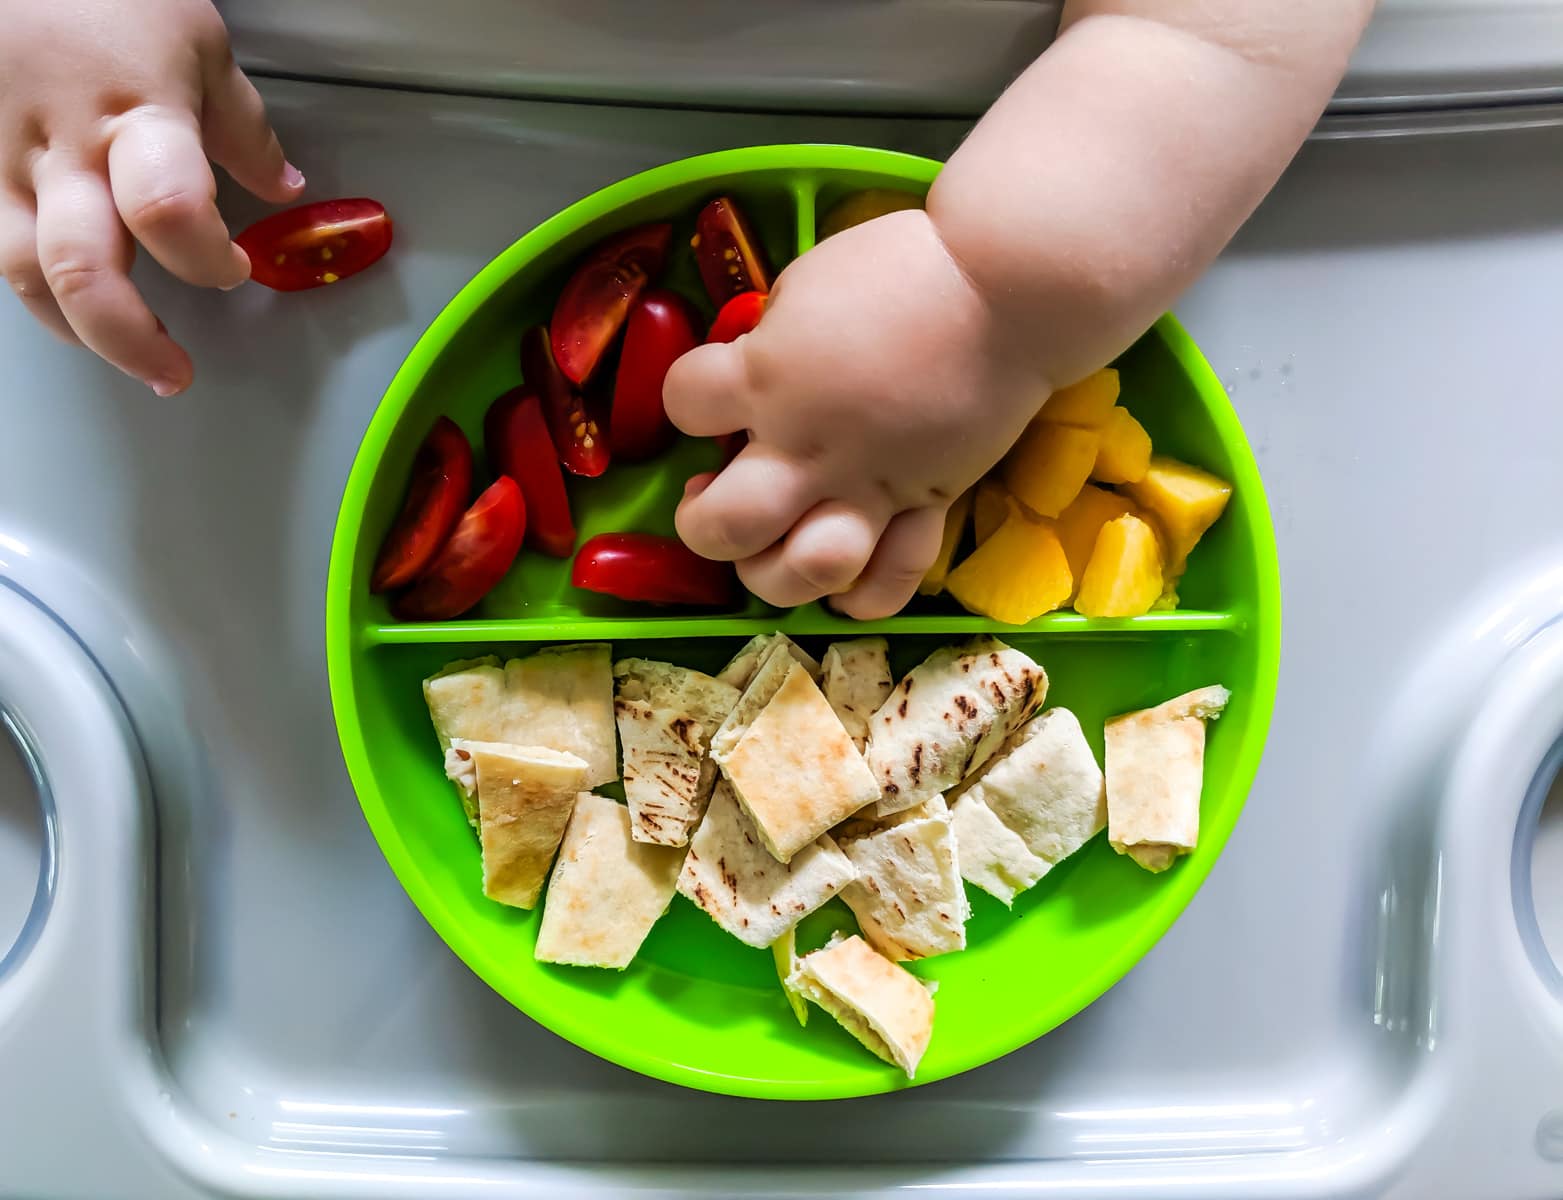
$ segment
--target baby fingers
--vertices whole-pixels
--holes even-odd
[[[833,500],[816,506],[801,519],[782,543],[738,564],[738,574],[748,589],[767,603],[780,607],[792,607],[849,589],[868,565],[889,518],[887,514],[873,516]]]
[[[938,552],[943,534],[944,513],[937,508],[922,508],[901,513],[889,523],[865,571],[850,589],[832,600],[832,606],[845,615],[860,620],[877,620],[893,615],[907,604]]]

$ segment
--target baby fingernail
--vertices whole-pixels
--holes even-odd
[[[147,381],[150,388],[159,398],[169,398],[182,390],[182,385],[166,380]]]
[[[295,189],[304,187],[305,177],[292,163],[285,163],[284,174],[284,181],[287,186]]]

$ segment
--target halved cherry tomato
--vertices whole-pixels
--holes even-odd
[[[379,593],[404,587],[417,579],[433,559],[461,517],[471,495],[474,456],[466,437],[451,419],[440,416],[418,450],[413,463],[410,484],[399,516],[383,543],[371,576],[371,592]]]
[[[731,565],[701,558],[675,538],[639,533],[604,533],[589,539],[576,556],[570,581],[574,587],[633,601],[661,605],[728,607],[736,597],[736,573]]]
[[[523,333],[520,345],[520,358],[524,384],[539,394],[546,424],[560,462],[573,474],[585,477],[598,477],[605,471],[610,461],[609,444],[593,407],[560,372],[554,360],[546,326],[536,326]]]
[[[751,291],[735,296],[721,307],[706,337],[706,343],[729,343],[758,327],[769,297],[766,293]]]
[[[639,226],[609,238],[595,247],[567,282],[559,298],[549,327],[555,361],[567,379],[580,386],[589,378],[624,323],[632,303],[665,265],[672,229],[668,223]]]
[[[528,544],[552,557],[567,558],[573,552],[576,536],[560,466],[545,423],[539,398],[530,389],[518,388],[506,393],[493,402],[484,420],[485,451],[491,468],[498,474],[512,478],[522,489],[529,518],[526,531]]]
[[[322,201],[279,212],[247,228],[234,239],[250,258],[252,280],[278,291],[297,291],[332,284],[364,270],[383,256],[392,244],[393,226],[382,204],[369,199],[356,198]]]
[[[506,574],[521,548],[526,521],[526,510],[521,490],[512,478],[500,475],[463,516],[422,579],[411,590],[393,599],[392,612],[399,620],[422,621],[448,620],[460,615],[475,606]]]
[[[633,307],[627,323],[624,344],[616,374],[609,428],[614,457],[631,461],[648,458],[666,448],[676,433],[664,410],[663,387],[668,370],[677,359],[699,344],[699,316],[690,304],[676,293],[660,289],[646,292]]]
[[[769,292],[773,277],[761,243],[744,215],[730,197],[718,197],[708,203],[698,216],[692,241],[703,282],[713,303],[720,306],[740,293],[748,291]]]

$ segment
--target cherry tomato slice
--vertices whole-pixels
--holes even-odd
[[[565,377],[577,385],[584,384],[623,325],[633,302],[665,265],[672,232],[671,224],[642,225],[611,237],[595,247],[570,278],[559,297],[550,326],[554,358]]]
[[[547,327],[537,326],[524,332],[520,345],[520,362],[525,385],[538,393],[549,433],[560,462],[573,474],[584,477],[599,477],[610,463],[609,445],[595,406],[566,379],[554,361]]]
[[[662,388],[669,369],[677,359],[699,344],[699,316],[690,304],[676,293],[661,289],[646,292],[637,302],[629,316],[615,382],[609,428],[614,457],[630,461],[646,459],[666,448],[677,433],[665,413]]]
[[[773,278],[761,243],[747,219],[731,198],[719,197],[708,203],[698,216],[692,243],[704,285],[713,303],[720,306],[738,294],[748,291],[769,292]]]
[[[392,600],[392,613],[401,621],[432,621],[453,619],[475,606],[507,573],[522,545],[527,513],[521,490],[512,478],[501,475],[466,511],[424,575],[412,589]]]
[[[358,198],[321,201],[276,213],[249,227],[234,239],[250,258],[252,280],[277,291],[299,291],[332,284],[360,272],[384,256],[392,244],[393,226],[383,206],[374,200]]]
[[[535,393],[519,387],[499,397],[489,408],[484,421],[485,450],[491,468],[498,474],[512,478],[521,488],[529,518],[526,530],[528,544],[552,557],[567,558],[573,553],[576,536],[560,466],[542,412],[541,402]]]
[[[381,593],[409,585],[422,574],[456,525],[472,494],[473,458],[471,447],[462,431],[446,416],[438,419],[415,455],[408,490],[400,513],[382,546],[371,576],[371,593]]]
[[[757,327],[764,312],[768,298],[765,292],[743,292],[727,302],[719,311],[706,337],[706,343],[730,343]]]
[[[729,607],[736,598],[736,574],[731,564],[702,559],[675,538],[639,533],[604,533],[589,539],[576,556],[571,575],[572,586],[629,601],[653,604],[704,607]]]

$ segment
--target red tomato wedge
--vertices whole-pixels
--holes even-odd
[[[736,575],[732,566],[698,557],[676,538],[639,533],[604,533],[588,539],[576,556],[570,581],[574,587],[627,600],[652,604],[703,607],[726,607],[733,604],[737,594]]]
[[[539,395],[546,424],[560,462],[573,474],[584,477],[596,477],[603,474],[610,462],[609,444],[594,408],[563,375],[554,360],[547,327],[536,326],[523,333],[520,345],[520,359],[524,384]]]
[[[690,304],[674,292],[661,289],[646,292],[631,309],[615,380],[609,430],[614,457],[630,461],[647,459],[669,446],[676,432],[664,411],[663,384],[673,362],[699,344],[699,316]]]
[[[527,513],[521,490],[513,479],[501,475],[465,513],[421,580],[409,591],[393,599],[392,612],[399,620],[432,621],[453,619],[475,606],[508,572],[522,545]]]
[[[383,206],[374,200],[357,198],[316,202],[274,214],[249,227],[234,239],[250,258],[252,280],[277,291],[299,291],[332,284],[360,272],[384,256],[392,244],[393,225]]]
[[[440,417],[418,450],[413,463],[410,483],[399,517],[385,539],[371,575],[371,592],[380,593],[407,586],[422,574],[459,521],[471,495],[474,468],[472,450],[464,434],[450,418]]]
[[[491,468],[499,475],[509,477],[520,486],[529,518],[526,530],[528,544],[552,557],[567,558],[573,552],[576,536],[560,466],[545,422],[539,397],[528,389],[516,388],[498,398],[489,408],[484,421],[485,450]]]
[[[697,217],[692,243],[703,283],[713,303],[720,306],[738,294],[748,291],[769,292],[773,278],[763,247],[747,219],[731,198],[718,197],[707,204]]]
[[[706,343],[730,343],[757,327],[765,310],[768,298],[766,293],[750,291],[739,294],[721,307],[706,337]]]
[[[670,223],[640,226],[610,237],[595,247],[571,276],[558,299],[550,325],[554,358],[566,378],[578,385],[585,383],[624,324],[632,303],[665,265],[672,232]]]

